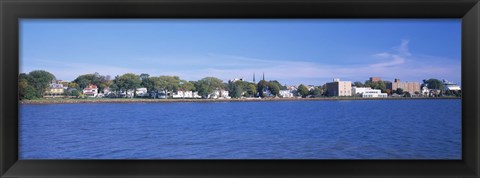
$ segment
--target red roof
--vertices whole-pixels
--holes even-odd
[[[86,89],[97,89],[97,86],[92,84],[90,84],[85,88],[84,87],[84,91]]]

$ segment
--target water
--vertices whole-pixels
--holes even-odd
[[[20,106],[20,159],[461,159],[461,100],[356,100],[354,101],[307,101],[184,103],[72,104],[24,105]]]

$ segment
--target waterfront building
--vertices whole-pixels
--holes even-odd
[[[56,83],[55,81],[51,81],[53,82],[49,84],[49,86],[46,91],[44,95],[44,97],[63,97],[64,92],[65,88],[64,88],[63,84]]]
[[[200,98],[202,97],[198,95],[198,92],[188,91],[178,91],[172,95],[172,98],[190,98],[188,99],[196,98]]]
[[[400,79],[395,79],[394,82],[390,83],[387,83],[387,89],[390,89],[391,91],[395,91],[399,88],[401,88],[404,92],[408,92],[413,95],[416,92],[420,93],[420,83],[418,82],[401,82]]]
[[[167,97],[167,93],[164,91],[158,91],[156,94],[157,97],[161,99],[166,99]]]
[[[136,94],[136,96],[141,97],[145,97],[149,96],[147,88],[137,88],[135,92]]]
[[[386,97],[389,95],[386,93],[381,93],[381,90],[377,89],[373,89],[370,87],[352,87],[352,94],[358,96],[362,96],[364,98],[381,97]]]
[[[192,98],[203,98],[198,94],[197,90],[196,92],[192,92]]]
[[[364,92],[373,89],[370,87],[359,87],[353,86],[352,89],[352,95],[354,95],[361,96]]]
[[[293,94],[292,90],[280,90],[279,93],[280,97],[285,98],[290,98],[294,97],[294,92]]]
[[[226,90],[221,89],[218,89],[214,90],[213,94],[209,95],[209,98],[218,99],[222,98],[225,99],[230,99],[231,97],[229,96],[229,92]]]
[[[447,91],[460,91],[461,89],[461,87],[456,84],[452,82],[446,81],[448,80],[443,80],[444,85],[444,89]]]
[[[340,81],[340,79],[339,78],[335,78],[333,81],[333,82],[326,83],[327,89],[327,93],[326,91],[327,96],[352,96],[352,82],[350,81]]]
[[[367,90],[362,93],[362,97],[365,98],[373,98],[382,97],[386,97],[388,96],[387,93],[381,93],[381,90],[379,89],[369,89],[371,90]]]
[[[133,97],[134,96],[134,92],[135,92],[132,88],[131,90],[127,90],[127,94],[126,92],[127,96],[128,97]]]
[[[85,88],[84,87],[83,92],[84,96],[89,97],[97,97],[98,93],[98,87],[96,85],[90,84]]]
[[[125,92],[126,91],[122,91],[118,92],[118,96],[121,97],[132,97],[134,96],[134,92],[136,91],[132,90],[128,90]]]
[[[422,88],[422,93],[421,91],[422,96],[426,97],[430,96],[430,91],[427,86],[428,85],[424,85]]]

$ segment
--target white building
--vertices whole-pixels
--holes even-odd
[[[369,87],[352,87],[352,93],[355,95],[362,96],[364,98],[381,97],[386,97],[389,95],[386,93],[381,93],[381,90],[377,89],[373,89]]]
[[[167,93],[164,91],[157,91],[159,92],[155,93],[155,96],[158,98],[162,99],[166,99],[167,97]]]
[[[98,93],[98,89],[96,85],[89,84],[86,88],[83,89],[83,92],[84,96],[89,97],[97,97]]]
[[[137,88],[135,92],[136,94],[136,96],[141,97],[145,97],[149,96],[147,89],[148,88]]]
[[[227,90],[223,90],[224,89],[220,90],[214,90],[213,94],[208,96],[211,98],[216,99],[222,98],[226,99],[230,99],[231,97],[230,98],[229,93]]]
[[[426,97],[428,97],[430,95],[430,91],[426,85],[422,87],[422,95]]]
[[[459,86],[456,84],[452,82],[446,81],[448,80],[443,80],[445,88],[445,90],[454,91],[459,91],[461,90],[460,86]]]
[[[202,97],[198,95],[198,92],[188,91],[178,91],[171,96],[174,98],[200,98]]]
[[[117,94],[121,97],[133,97],[134,93],[134,90],[127,90],[127,92],[123,91],[122,91]]]
[[[355,95],[362,95],[365,91],[372,90],[372,88],[370,87],[354,87],[356,86],[352,87],[352,94]]]
[[[365,98],[371,98],[382,97],[386,97],[388,96],[387,93],[381,93],[381,90],[377,89],[373,89],[369,90],[366,90],[366,91],[362,93],[362,97]]]
[[[294,95],[292,91],[290,90],[280,90],[279,93],[280,97],[285,98],[290,98],[294,97]]]

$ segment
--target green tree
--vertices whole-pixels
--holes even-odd
[[[150,75],[146,73],[141,73],[143,74],[139,74],[141,75],[139,76],[142,81],[149,79]]]
[[[363,86],[366,87],[371,87],[373,89],[380,89],[382,93],[383,92],[387,92],[386,91],[387,82],[383,81],[371,82],[373,81],[367,80]]]
[[[364,87],[364,84],[358,81],[357,81],[353,83],[353,86],[360,87]]]
[[[277,96],[279,95],[279,93],[281,85],[278,84],[280,83],[269,82],[268,84],[268,88],[270,91],[272,95]]]
[[[434,78],[427,80],[424,82],[426,83],[428,88],[431,89],[437,89],[442,91],[444,90],[444,86],[443,82],[437,79],[432,79]]]
[[[236,81],[228,84],[229,94],[232,98],[238,98],[242,97],[242,96],[244,92],[246,87],[244,85],[246,84],[242,81]]]
[[[264,91],[268,90],[268,82],[264,80],[262,80],[258,82],[257,87],[257,91],[260,97],[266,97],[266,96],[264,92]]]
[[[35,97],[38,98],[44,97],[43,96],[43,95],[51,82],[55,79],[55,76],[52,74],[46,71],[42,70],[37,70],[30,72],[28,75],[28,82],[29,86],[33,87],[35,93]],[[31,88],[27,91],[32,92]]]
[[[201,97],[206,98],[211,94],[212,94],[214,90],[219,89],[224,89],[224,86],[223,81],[217,78],[213,77],[205,77],[197,82],[195,87]]]
[[[28,83],[29,79],[29,77],[27,74],[23,73],[22,72],[19,76],[19,88],[18,86],[19,92],[19,99],[23,100],[24,99],[28,99],[28,100],[37,98],[35,88]]]
[[[278,86],[279,88],[279,90],[286,90],[287,88],[288,87],[284,85],[280,85],[282,84],[280,83],[276,80],[272,80],[274,81],[269,81],[269,84],[274,84]]]
[[[145,73],[143,73],[139,75],[141,82],[141,87],[143,87],[147,88],[147,91],[153,91],[153,83],[150,79],[150,75]]]
[[[308,89],[305,85],[301,84],[301,86],[300,84],[297,90],[298,94],[304,98],[309,94],[309,90]]]
[[[396,93],[400,95],[403,95],[404,93],[403,89],[401,88],[397,88]]]
[[[78,89],[74,88],[70,88],[66,90],[65,89],[64,95],[67,96],[73,96],[77,98],[83,93]]]
[[[151,83],[152,87],[151,92],[158,94],[159,91],[165,91],[163,84],[163,83],[160,79],[160,77],[150,77],[149,80]],[[152,95],[155,96],[157,95]]]
[[[79,88],[81,89],[85,88],[90,84],[96,85],[98,87],[99,91],[101,91],[105,88],[110,86],[112,83],[110,76],[103,76],[96,72],[97,73],[91,74],[86,74],[78,76],[73,82],[77,83]]]
[[[195,87],[193,83],[183,80],[181,80],[179,87],[180,90],[185,91],[194,91],[195,89]]]
[[[72,82],[70,83],[69,83],[67,87],[69,88],[73,88],[80,89],[79,85],[77,83],[73,82]]]
[[[247,92],[249,96],[253,97],[255,96],[257,92],[256,85],[252,83],[249,83],[247,87]]]
[[[181,81],[179,77],[177,76],[160,76],[159,79],[159,88],[165,92],[166,93],[172,92],[176,92],[178,91],[180,87],[180,83]]]
[[[139,76],[132,73],[128,73],[118,77],[117,81],[117,85],[120,89],[121,90],[126,92],[126,93],[130,90],[136,91],[134,90],[139,87],[140,87],[141,81],[140,77]],[[134,91],[131,97],[133,98],[135,94],[134,94],[135,92]]]
[[[313,96],[314,97],[321,97],[323,92],[322,91],[321,87],[315,87],[313,90],[309,91],[309,94]]]

